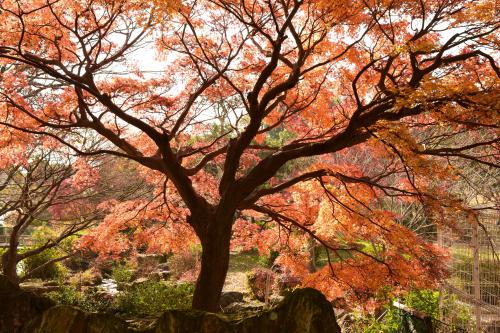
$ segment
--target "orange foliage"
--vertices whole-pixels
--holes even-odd
[[[436,0],[422,1],[382,0],[352,1],[177,0],[51,1],[3,0],[0,4],[0,125],[0,150],[10,152],[5,160],[13,161],[33,138],[47,137],[46,146],[66,146],[83,158],[77,162],[86,175],[75,180],[84,184],[95,178],[83,160],[87,156],[106,154],[135,161],[138,174],[152,190],[139,200],[107,201],[101,205],[109,214],[95,231],[85,237],[82,244],[110,257],[140,251],[167,252],[180,250],[186,243],[199,241],[210,255],[202,256],[200,286],[205,291],[194,293],[199,308],[214,310],[217,301],[203,295],[222,288],[229,250],[256,247],[263,254],[275,249],[282,252],[278,261],[303,278],[305,284],[319,287],[330,296],[365,299],[376,295],[388,284],[394,292],[413,286],[429,286],[443,277],[444,255],[425,238],[410,230],[396,207],[419,207],[426,212],[421,219],[433,225],[453,226],[473,209],[450,189],[461,176],[460,163],[475,163],[485,168],[498,168],[499,79],[498,56],[498,15],[494,0]],[[310,237],[337,256],[334,261],[309,277],[306,267],[306,245]],[[349,258],[341,257],[342,250],[351,253]]]

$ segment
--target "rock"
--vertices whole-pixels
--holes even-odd
[[[137,258],[138,265],[145,264],[153,263],[158,264],[164,260],[164,256],[156,254],[139,254],[138,253]]]
[[[127,290],[133,286],[133,283],[118,283],[116,288],[118,292],[119,291],[123,291]]]
[[[155,271],[162,262],[164,258],[160,255],[152,254],[139,254],[137,257],[137,269],[135,273],[136,273],[137,277],[141,277],[149,275],[151,272]]]
[[[169,271],[170,269],[170,268],[168,263],[162,263],[158,264],[157,268],[162,271]]]
[[[12,283],[4,276],[0,274],[0,333],[15,333],[20,332],[21,328],[29,318],[33,318],[47,309],[55,304],[49,299],[42,297],[30,292],[21,290],[20,288]]]
[[[159,270],[163,270],[162,268],[158,268],[162,265],[165,265],[165,257],[161,255],[153,254],[137,254],[137,264],[132,271],[132,281],[141,278],[149,278],[152,273]]]
[[[239,314],[230,316],[193,310],[173,310],[165,313],[143,333],[256,333],[340,333],[340,329],[336,322],[334,312],[330,304],[320,292],[313,289],[298,289],[285,298],[283,302],[274,309],[259,312],[245,316]],[[49,309],[35,318],[23,329],[22,333],[127,333],[136,332],[124,321],[110,314],[104,314],[86,313],[78,309],[67,306],[57,306]]]
[[[170,271],[166,270],[166,271],[161,270],[157,270],[149,274],[149,276],[148,276],[150,280],[158,281],[163,280],[167,280],[170,276]]]
[[[203,333],[235,333],[234,328],[229,321],[226,321],[224,316],[213,313],[198,311],[189,311],[171,310],[162,315],[153,331],[155,333],[186,333],[190,332]]]
[[[306,288],[304,289],[298,289],[289,294],[277,307],[271,310],[263,312],[251,318],[246,319],[239,325],[235,331],[244,333],[257,332],[265,333],[269,332],[312,333],[341,333],[340,328],[337,324],[333,308],[325,296],[315,289]]]
[[[135,280],[131,283],[132,286],[145,283],[151,280],[147,279],[149,278],[144,277],[143,278],[139,278]]]
[[[53,287],[58,286],[61,284],[57,281],[52,280],[50,281],[44,281],[43,284],[45,286]]]
[[[149,282],[150,281],[158,282],[163,279],[162,278],[160,274],[157,273],[159,272],[154,271],[149,273],[148,274],[146,278]]]
[[[205,333],[252,333],[256,332],[263,333],[340,333],[340,328],[336,322],[334,312],[330,304],[318,290],[308,289],[298,289],[285,298],[283,303],[271,310],[261,312],[246,318],[233,318],[218,314],[196,311],[168,311],[159,320],[153,333],[188,333],[192,332]]]
[[[248,302],[238,302],[232,303],[226,307],[222,308],[223,313],[228,314],[236,314],[240,315],[249,314],[254,314],[258,312],[263,310],[265,306],[265,304],[259,301],[252,301]]]
[[[116,295],[112,293],[107,290],[105,290],[97,288],[94,292],[95,298],[100,300],[103,301],[109,302],[111,304],[114,298],[114,295]]]
[[[34,293],[38,295],[41,295],[48,292],[60,290],[60,286],[58,285],[52,286],[54,285],[46,285],[43,283],[39,282],[30,282],[20,283],[20,288],[25,291]]]
[[[219,304],[221,308],[225,308],[231,304],[244,301],[243,300],[243,293],[234,291],[229,291],[231,292],[222,292],[219,302]]]
[[[168,280],[171,276],[171,272],[168,270],[162,270],[158,271],[158,272],[163,280]]]
[[[101,272],[96,269],[92,268],[85,271],[79,271],[70,276],[67,280],[71,285],[78,286],[95,286],[101,284],[103,279]]]
[[[126,322],[121,320],[114,316],[109,314],[92,313],[88,313],[76,308],[68,306],[55,306],[46,311],[33,320],[23,328],[22,333],[123,333],[132,332],[127,326]]]
[[[81,253],[77,255],[74,255],[69,258],[65,260],[64,265],[66,267],[70,270],[73,271],[83,271],[89,269],[95,261],[96,257],[96,255],[91,253],[92,252],[87,252],[85,253]]]
[[[269,303],[273,304],[277,304],[281,302],[285,299],[285,297],[281,295],[274,295],[269,298]]]

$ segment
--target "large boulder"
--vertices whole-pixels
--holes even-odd
[[[194,311],[168,311],[159,320],[153,333],[187,333],[191,332],[204,333],[281,333],[340,333],[340,328],[336,322],[335,316],[331,305],[319,291],[307,288],[297,290],[287,296],[283,302],[274,309],[263,311],[245,318],[230,317],[217,314]]]
[[[174,310],[164,313],[154,326],[143,333],[281,333],[340,333],[340,329],[336,322],[334,313],[331,305],[321,293],[313,289],[299,289],[287,296],[283,302],[275,308],[250,315],[243,316],[239,314],[230,316],[199,311],[189,311]],[[125,322],[109,314],[102,314],[86,313],[76,308],[65,306],[57,306],[51,308],[31,321],[24,329],[23,333],[124,333],[135,332]]]
[[[122,333],[133,332],[127,327],[127,323],[110,314],[94,313],[88,313],[76,308],[68,306],[56,306],[49,309],[33,320],[23,328],[22,333]]]
[[[17,286],[11,282],[4,276],[0,274],[0,333],[15,333],[19,332],[24,324],[30,319],[38,315],[55,304],[52,301],[48,299],[27,291],[22,290]]]
[[[219,302],[220,307],[224,309],[225,308],[234,303],[239,303],[243,302],[244,295],[240,292],[234,291],[230,291],[226,292],[222,292]]]

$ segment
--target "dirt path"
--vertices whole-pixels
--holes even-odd
[[[223,291],[235,291],[240,292],[245,294],[249,292],[249,288],[247,284],[247,275],[253,268],[262,266],[259,261],[259,257],[257,253],[243,253],[241,254],[232,254],[230,258],[229,270],[226,279]]]
[[[247,274],[244,272],[228,272],[225,283],[223,289],[223,291],[235,291],[243,293],[248,293],[249,291],[247,283]]]

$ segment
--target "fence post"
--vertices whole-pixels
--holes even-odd
[[[473,252],[473,271],[472,273],[473,277],[474,303],[475,325],[475,333],[481,333],[481,310],[480,303],[481,299],[480,288],[480,278],[479,251],[478,228],[478,222],[477,220],[472,223],[472,234],[471,240]]]
[[[438,308],[438,319],[440,320],[444,320],[443,311],[444,297],[444,293],[445,289],[442,283],[439,286]],[[436,225],[437,241],[438,246],[442,249],[443,249],[445,245],[444,242],[443,227],[439,225]]]

